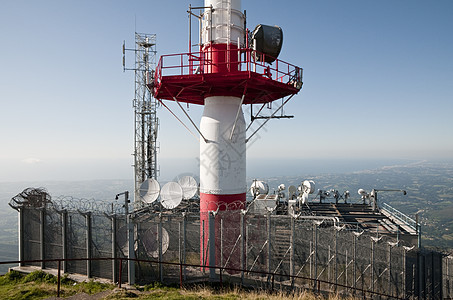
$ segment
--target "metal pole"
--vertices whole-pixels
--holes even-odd
[[[269,211],[267,214],[267,253],[268,257],[267,262],[267,271],[270,275],[271,271],[271,231],[271,214]]]
[[[186,214],[184,211],[183,216],[183,260],[182,260],[185,265],[186,263]],[[183,269],[184,281],[186,280],[186,266],[184,265]]]
[[[353,270],[353,280],[354,294],[356,291],[356,282],[357,278],[356,269],[356,254],[357,248],[356,250],[357,244],[357,240],[359,238],[354,235],[353,236],[353,266],[352,264]]]
[[[348,259],[348,252],[346,248],[345,254],[346,258],[345,265],[345,286],[349,285],[348,284],[348,262],[349,264]]]
[[[111,247],[112,255],[112,277],[113,283],[116,283],[118,279],[117,278],[117,272],[116,274],[117,266],[117,254],[116,247],[117,241],[116,234],[117,236],[116,227],[116,217],[114,216],[113,215],[111,219],[112,235],[112,243]]]
[[[158,258],[159,264],[159,268],[160,282],[163,283],[163,266],[161,262],[163,261],[162,257],[163,253],[162,248],[162,215],[163,214],[159,213],[158,233],[158,253],[159,257]]]
[[[24,208],[19,208],[18,211],[19,220],[18,221],[18,229],[19,257],[19,261],[21,261],[25,260],[24,253],[25,253],[24,248],[25,247],[24,240]],[[22,267],[24,264],[21,262],[19,262],[19,267]]]
[[[128,281],[130,285],[134,285],[135,283],[135,262],[134,235],[134,226],[132,218],[132,215],[128,214],[128,212],[127,211],[126,218],[127,225],[128,231],[128,235],[127,233],[128,239]]]
[[[294,252],[295,246],[295,218],[291,216],[290,223],[291,228],[290,243],[290,276],[294,276],[295,272],[295,267],[294,260],[295,250]],[[294,284],[294,277],[291,277],[291,286],[295,285]]]
[[[244,265],[245,261],[244,259],[245,247],[244,228],[244,212],[243,214],[241,210],[240,215],[241,216],[240,223],[240,232],[241,236],[240,251],[240,255],[241,275],[241,283],[244,284],[244,269],[245,269]]]
[[[45,213],[45,209],[42,209],[40,212],[40,255],[40,259],[42,260],[46,259],[45,258],[45,219],[46,215]],[[45,269],[45,262],[43,261],[41,263],[41,268],[44,269]]]
[[[391,261],[391,255],[392,247],[393,246],[389,245],[389,253],[388,270],[388,287],[389,295],[393,295],[392,291],[393,289],[392,290],[391,271],[392,266]]]
[[[204,268],[205,262],[205,220],[202,220],[202,254],[201,252],[202,258],[201,265],[203,266],[202,269],[203,272],[205,272],[205,266]]]
[[[221,218],[220,221],[220,264],[221,268],[225,267],[223,265],[223,218]],[[223,269],[220,269],[220,275],[222,278],[222,273]]]
[[[406,298],[406,254],[407,256],[406,251],[403,247],[402,250],[402,268],[401,272],[402,276],[402,298]]]
[[[375,241],[371,240],[371,291],[373,292],[375,291],[374,284],[374,242]]]
[[[338,255],[337,240],[338,230],[335,230],[335,245],[334,243],[335,251],[335,280],[334,278],[335,284],[335,290],[337,289],[338,279]]]
[[[328,246],[328,255],[326,260],[327,264],[327,281],[330,282],[331,282],[331,269],[330,264],[331,252],[331,248],[329,244]]]
[[[92,223],[91,214],[90,212],[85,215],[86,223],[86,254],[87,260],[86,269],[87,267],[86,274],[89,279],[90,278],[92,277],[91,272],[91,268],[92,248]]]
[[[314,273],[315,283],[316,283],[318,272],[317,267],[318,269],[317,262],[317,249],[318,245],[317,228],[318,226],[315,224],[317,223],[313,223],[315,227],[314,228]]]
[[[212,281],[216,278],[216,268],[215,270],[216,262],[216,257],[215,236],[215,216],[213,212],[209,212],[209,244],[210,242],[209,249],[209,265],[210,269],[209,270],[210,274],[209,276]]]
[[[67,234],[68,230],[68,213],[65,209],[62,214],[62,256],[64,260],[63,263],[63,272],[65,273],[68,271],[66,258],[67,259],[68,258],[67,253],[68,255],[68,246],[67,248],[68,242],[68,238]]]

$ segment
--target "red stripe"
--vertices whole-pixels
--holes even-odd
[[[246,193],[234,194],[227,194],[221,195],[200,193],[200,212],[213,211],[217,210],[218,207],[220,211],[221,210],[225,210],[230,209],[230,210],[243,209],[245,208],[246,197]]]

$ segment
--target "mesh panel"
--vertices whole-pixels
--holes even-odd
[[[85,217],[80,214],[76,213],[68,213],[68,233],[67,235],[68,239],[67,243],[68,247],[68,258],[74,259],[75,258],[87,258],[87,246],[86,235],[87,237],[86,221]],[[87,274],[87,265],[86,261],[79,260],[81,261],[68,261],[67,266],[68,272],[71,273]]]
[[[24,213],[23,215],[24,223],[24,252],[24,260],[41,260],[41,253],[40,232],[41,224],[40,215],[41,211],[27,208],[22,208]],[[38,266],[42,265],[39,263],[30,263],[30,265]]]
[[[91,221],[92,219],[92,258],[103,258],[112,257],[112,223],[111,219],[105,216],[97,215],[93,215]],[[106,260],[94,260],[91,267],[92,269],[92,275],[96,277],[107,278],[112,278],[113,275],[112,270],[112,261]]]
[[[248,213],[244,217],[239,210],[229,211],[219,211],[215,216],[196,212],[169,212],[144,214],[134,220],[135,255],[140,260],[149,260],[153,262],[138,262],[134,264],[138,284],[162,280],[168,283],[179,281],[180,269],[184,281],[208,280],[210,274],[209,269],[204,270],[200,267],[201,263],[208,265],[210,253],[215,255],[215,265],[246,270],[221,272],[224,279],[236,283],[243,280],[246,284],[261,288],[270,286],[271,280],[280,286],[314,288],[346,295],[353,293],[355,288],[384,293],[396,297],[405,298],[419,294],[423,297],[451,297],[453,293],[453,262],[450,256],[444,257],[438,252],[420,251],[404,246],[402,241],[396,242],[396,236],[384,236],[374,232],[361,232],[357,226],[338,224],[333,225],[331,220],[322,222],[302,217],[292,220],[287,216]],[[115,255],[118,259],[128,257],[128,233],[125,216],[116,216],[114,229],[112,218],[99,213],[91,215],[92,238],[90,242],[92,258],[111,258]],[[42,210],[34,208],[21,208],[23,212],[24,240],[23,251],[25,260],[41,260],[41,246]],[[61,212],[48,208],[44,214],[44,254],[46,259],[63,259],[63,218]],[[67,215],[67,259],[87,258],[87,217],[71,210]],[[110,259],[91,262],[91,275],[111,279],[119,276],[119,260],[114,271],[114,264]],[[66,272],[87,274],[87,261],[68,261]],[[126,283],[128,274],[127,260],[122,261],[122,281]],[[163,262],[194,264],[181,268],[177,265],[159,265],[159,259]],[[57,262],[49,262],[45,267],[56,268]],[[116,239],[115,254],[112,249],[113,234]],[[273,277],[258,272],[276,273]],[[291,274],[301,278],[290,279]],[[216,269],[217,280],[221,273]],[[216,240],[211,242],[212,234]],[[212,253],[209,247],[215,247]],[[32,263],[38,267],[42,264]]]
[[[45,259],[58,259],[63,257],[62,232],[63,225],[62,222],[62,216],[54,210],[48,209],[45,214],[46,220],[46,225],[44,233],[45,243]],[[54,268],[58,268],[58,262],[47,262],[45,267]]]

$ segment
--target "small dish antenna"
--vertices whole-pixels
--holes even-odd
[[[198,185],[194,177],[190,176],[184,176],[180,178],[179,177],[178,183],[181,187],[183,192],[183,199],[187,200],[192,198],[197,194],[198,190]]]
[[[162,187],[161,192],[161,204],[167,209],[173,209],[177,207],[181,202],[183,197],[183,190],[181,186],[181,185],[175,182],[168,182]]]
[[[306,180],[304,181],[303,181],[300,187],[300,192],[301,190],[302,194],[300,198],[300,199],[303,205],[304,204],[308,201],[309,198],[308,197],[309,194],[313,194],[315,190],[315,184],[313,180]]]
[[[140,186],[139,190],[140,198],[143,202],[150,204],[156,200],[159,196],[160,188],[159,184],[155,179],[151,178],[150,179],[146,179]]]
[[[288,191],[288,197],[290,200],[295,198],[297,195],[297,189],[294,185],[290,185],[292,186],[289,186]]]
[[[268,194],[269,190],[268,184],[263,181],[255,180],[254,180],[250,188],[251,195],[254,197],[258,196],[259,195],[264,195]]]
[[[153,226],[146,230],[145,232],[141,238],[141,241],[143,245],[144,249],[148,255],[156,259],[159,255],[159,241],[158,230],[157,226]],[[169,237],[168,233],[165,228],[162,227],[162,254],[164,254],[167,250],[169,246]]]

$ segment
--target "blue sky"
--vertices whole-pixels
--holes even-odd
[[[453,1],[386,0],[378,1],[347,0],[299,1],[243,1],[241,6],[247,10],[248,27],[252,29],[259,23],[282,26],[285,41],[279,58],[304,68],[304,88],[285,108],[285,113],[294,115],[295,119],[270,121],[247,153],[249,162],[284,159],[326,160],[337,159],[453,159],[453,17]],[[122,73],[121,48],[124,39],[129,48],[133,47],[134,31],[157,34],[158,55],[187,52],[188,28],[187,7],[201,5],[201,1],[121,1],[20,1],[4,0],[0,5],[0,139],[0,181],[132,178],[133,128],[133,72]],[[159,111],[160,125],[160,166],[162,174],[169,177],[194,168],[199,149],[198,142],[161,107]],[[202,107],[191,106],[189,112],[198,124]],[[128,63],[132,64],[134,57],[128,57]]]

